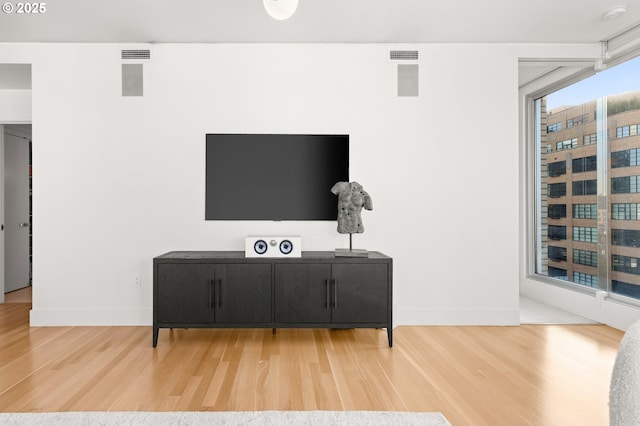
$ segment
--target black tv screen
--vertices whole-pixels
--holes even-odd
[[[337,181],[349,181],[349,135],[246,134],[206,134],[206,189],[205,220],[337,220],[337,197],[329,191]]]

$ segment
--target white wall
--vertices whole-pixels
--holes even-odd
[[[351,174],[373,197],[375,211],[363,213],[366,234],[354,236],[354,247],[385,252],[394,258],[394,319],[396,324],[518,324],[518,51],[513,45],[183,45],[0,44],[0,58],[9,62],[31,63],[33,84],[34,274],[32,325],[151,324],[152,258],[169,250],[242,250],[244,235],[261,233],[300,234],[304,250],[330,250],[348,245],[348,237],[336,234],[334,222],[204,222],[204,134],[214,132],[278,133],[349,133],[351,138]],[[396,48],[420,50],[420,98],[396,98],[396,69],[387,52]],[[144,62],[144,97],[121,97],[121,48],[150,48],[151,60]],[[134,274],[142,274],[142,288],[134,287]]]
[[[0,122],[5,123],[27,123],[31,122],[32,114],[31,90],[25,89],[0,89]]]

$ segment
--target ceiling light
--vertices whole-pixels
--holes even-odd
[[[602,19],[605,20],[611,20],[619,17],[627,12],[627,5],[619,5],[614,7],[602,15]]]
[[[273,18],[277,20],[285,20],[291,17],[294,13],[298,5],[298,0],[263,0],[264,7],[269,15]]]

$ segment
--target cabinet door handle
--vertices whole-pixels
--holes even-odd
[[[221,295],[222,291],[222,281],[220,278],[218,281],[218,291],[216,292],[217,298],[217,307],[220,308],[221,308],[221,303],[222,299]]]
[[[212,296],[213,290],[214,280],[209,280],[208,283],[208,304],[209,310],[213,309],[212,300]]]
[[[330,309],[330,287],[329,280],[327,279],[325,280],[326,294],[326,308],[329,309]]]
[[[338,307],[337,298],[337,283],[336,279],[332,279],[334,290],[334,301],[333,299],[334,305],[334,309]]]

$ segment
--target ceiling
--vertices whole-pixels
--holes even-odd
[[[640,24],[640,0],[427,0],[300,0],[296,13],[288,21],[276,21],[267,15],[260,0],[54,0],[46,3],[46,12],[39,14],[0,13],[0,42],[17,42],[218,43],[590,43],[608,39]],[[601,15],[620,3],[628,5],[628,13],[616,19],[603,20]]]

